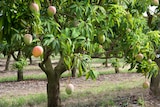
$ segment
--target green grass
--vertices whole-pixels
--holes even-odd
[[[31,95],[16,97],[5,97],[1,98],[0,103],[0,107],[24,107],[26,104],[26,106],[29,105],[29,107],[33,107],[33,105],[37,105],[41,103],[48,101],[47,100],[46,94],[42,93],[39,94]]]
[[[35,80],[42,80],[46,79],[46,75],[44,74],[37,74],[39,75],[35,74],[31,74],[33,75],[24,75],[24,80],[30,80],[34,79]],[[7,77],[2,77],[0,78],[0,82],[4,82],[17,81],[17,76],[9,76]]]
[[[92,63],[103,63],[107,60],[105,59],[97,58],[93,58],[92,61]],[[110,58],[109,60],[108,58],[108,63],[112,63],[112,61],[116,58]],[[118,59],[120,63],[124,63],[125,62],[123,58],[119,59]]]
[[[92,63],[101,63],[105,62],[105,59],[95,58],[93,60],[92,58]]]
[[[100,71],[99,74],[101,75],[114,74],[115,74],[115,73],[114,69],[112,69],[110,70],[105,71],[107,70],[104,71]],[[136,72],[136,69],[134,69],[130,71],[127,70],[129,69],[127,69],[120,70],[120,73],[128,73],[126,72],[131,73]]]
[[[0,82],[4,82],[15,81],[17,80],[17,77],[15,76],[11,76],[9,77],[2,77],[0,78]]]
[[[46,75],[45,74],[41,74],[37,75],[38,74],[34,74],[30,75],[24,76],[24,80],[28,80],[33,79],[38,80],[42,80],[46,79]]]

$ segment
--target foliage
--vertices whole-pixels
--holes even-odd
[[[29,65],[27,64],[27,60],[24,58],[19,59],[21,60],[16,61],[13,65],[13,69],[23,70],[25,66]]]
[[[109,55],[109,57],[125,57],[127,63],[131,63],[131,69],[137,66],[138,71],[145,73],[152,71],[156,71],[157,67],[152,67],[157,64],[153,64],[151,68],[154,68],[154,70],[144,68],[146,62],[149,58],[153,60],[156,56],[155,50],[159,47],[159,31],[152,31],[147,27],[147,23],[146,19],[141,14],[146,11],[151,2],[150,0],[144,1],[145,0],[138,1],[140,0],[126,0],[117,2],[113,2],[112,0],[101,1],[99,2],[95,0],[87,1],[71,1],[61,0],[60,2],[56,2],[53,0],[52,4],[56,6],[57,10],[57,14],[52,17],[48,16],[47,11],[48,5],[52,2],[45,3],[45,0],[38,0],[34,1],[40,6],[40,11],[36,12],[32,12],[28,7],[32,1],[23,2],[23,0],[12,1],[6,0],[8,1],[1,1],[1,5],[0,7],[2,10],[0,19],[1,37],[5,38],[10,47],[13,51],[18,50],[27,51],[27,49],[21,49],[21,47],[26,47],[22,40],[23,35],[26,33],[31,33],[34,37],[33,43],[41,45],[45,48],[45,53],[47,56],[60,54],[64,59],[67,67],[67,69],[71,69],[74,64],[73,61],[76,54],[86,54],[90,55],[96,51],[94,47],[98,42],[98,35],[105,35],[105,43],[101,44],[102,46]],[[141,63],[135,61],[135,55],[139,53],[143,53],[145,58]],[[15,43],[12,43],[16,41],[20,41]],[[81,69],[79,68],[81,74]]]
[[[110,64],[114,67],[120,67],[120,64],[119,59],[115,58],[111,61],[113,62]]]

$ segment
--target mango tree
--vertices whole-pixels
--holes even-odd
[[[28,22],[27,24],[26,21],[28,21],[31,19],[28,19],[30,14],[27,15],[26,13],[28,13],[25,11],[30,11],[27,9],[28,7],[26,5],[26,4],[21,1],[16,2],[12,1],[13,2],[1,0],[3,1],[0,1],[0,7],[1,11],[0,20],[0,36],[1,40],[0,40],[2,45],[1,50],[5,57],[6,55],[8,56],[6,64],[6,69],[9,63],[9,58],[12,56],[16,62],[13,66],[18,70],[17,73],[17,80],[19,81],[23,80],[23,69],[26,64],[27,66],[26,59],[27,55],[30,55],[31,57],[31,52],[29,50],[31,46],[31,44],[30,46],[31,41],[26,41],[27,39],[25,35],[25,33],[29,33],[30,27],[31,27]],[[26,7],[25,6],[27,7],[26,9],[27,10],[24,10],[25,8],[22,7]],[[18,7],[19,5],[19,9]],[[27,47],[27,51],[26,49]]]
[[[154,60],[156,57],[156,51],[158,48],[160,42],[159,39],[159,31],[153,31],[147,26],[147,22],[142,15],[142,14],[152,2],[151,0],[132,0],[134,1],[126,0],[122,1],[112,0],[86,0],[82,1],[64,0],[59,0],[58,2],[54,0],[27,0],[29,1],[21,0],[12,1],[8,0],[0,0],[1,14],[2,14],[1,19],[3,23],[0,26],[2,37],[6,39],[10,43],[12,37],[16,34],[20,35],[22,38],[24,34],[29,34],[33,35],[33,43],[38,45],[35,48],[33,44],[32,54],[36,57],[40,57],[41,61],[38,65],[47,76],[47,85],[48,107],[57,107],[61,106],[60,95],[60,85],[59,81],[62,73],[66,71],[71,71],[74,67],[78,68],[79,72],[79,76],[86,74],[86,78],[90,77],[93,79],[97,77],[97,73],[93,71],[89,64],[90,60],[91,60],[90,56],[94,51],[94,44],[98,42],[100,44],[104,44],[104,46],[111,48],[115,50],[118,50],[116,54],[114,53],[110,55],[114,57],[116,56],[125,58],[125,61],[131,65],[130,69],[137,68],[137,72],[143,73],[145,77],[149,77],[156,76],[158,70],[158,66]],[[51,57],[59,54],[60,57],[59,62],[54,69],[51,62]],[[66,91],[70,94],[74,87],[69,80]],[[22,52],[28,49],[27,48],[26,47]],[[147,60],[152,60],[151,63]],[[4,8],[3,6],[8,7]]]
[[[147,13],[146,11],[147,17],[147,23],[150,28],[150,29],[155,30],[160,30],[159,26],[160,22],[159,17],[159,12],[160,8],[159,5],[159,1],[157,0],[153,0],[154,5],[156,5],[156,7],[154,7],[154,11],[150,9],[148,9]],[[154,95],[158,97],[160,94],[160,70],[157,75],[158,76],[152,76],[150,84],[150,94]],[[158,67],[160,67],[159,52],[160,54],[159,47],[157,47],[157,49],[155,51],[157,55],[157,59],[156,57],[155,62],[157,63]],[[158,38],[157,37],[155,41],[157,41],[158,43]],[[151,62],[150,59],[149,62]],[[154,46],[156,45],[155,43]]]

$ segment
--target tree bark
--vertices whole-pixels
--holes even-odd
[[[55,75],[51,77],[48,77],[47,90],[48,105],[48,107],[60,107],[61,106],[60,91],[60,87],[59,80],[60,78],[55,76]]]
[[[155,97],[159,97],[160,95],[160,71],[159,69],[158,74],[156,77],[152,76],[150,84],[150,94],[154,95]],[[155,61],[159,67],[160,69],[160,59],[156,59]]]
[[[108,67],[108,58],[106,56],[105,67]]]
[[[60,58],[59,62],[55,68],[53,69],[51,61],[49,57],[48,57],[44,63],[44,64],[42,63],[39,65],[42,70],[46,73],[47,77],[47,82],[48,80],[47,87],[47,95],[48,103],[48,107],[61,107],[60,91],[60,85],[59,80],[62,73],[66,71],[66,68],[63,61],[63,58]]]
[[[105,67],[109,67],[108,62],[108,54],[106,52],[105,56],[106,58],[104,59],[106,59],[105,63]]]
[[[17,81],[23,81],[23,71],[22,70],[18,70],[17,73]]]
[[[9,69],[9,65],[11,57],[11,54],[8,54],[5,66],[5,70],[4,71],[10,70]]]
[[[28,64],[32,65],[33,63],[31,56],[29,57],[29,61],[30,63]]]
[[[119,72],[119,67],[115,67],[115,73],[119,73],[120,71]]]

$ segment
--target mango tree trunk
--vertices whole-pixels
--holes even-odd
[[[23,70],[18,70],[17,73],[17,81],[23,81]]]
[[[115,73],[119,73],[120,72],[119,67],[115,67]]]
[[[10,70],[9,69],[9,65],[11,57],[11,54],[8,54],[5,66],[5,70],[4,71]]]
[[[105,67],[109,67],[108,62],[109,57],[109,53],[107,51],[105,54],[105,60],[106,60],[104,64],[105,64]]]
[[[157,97],[159,97],[160,95],[160,71],[159,69],[158,75],[156,77],[152,76],[150,84],[150,88],[151,94]],[[159,67],[160,69],[160,59],[157,59],[155,60],[157,64]]]
[[[60,93],[60,85],[59,80],[62,73],[66,71],[66,67],[65,66],[62,58],[60,58],[59,62],[55,68],[53,70],[52,64],[50,58],[47,58],[44,63],[39,64],[40,68],[44,71],[47,77],[48,82],[47,85],[47,93],[48,103],[48,107],[59,107],[61,106]]]
[[[29,63],[30,61],[29,65],[32,65],[33,63],[31,56],[29,58]]]
[[[48,76],[47,81],[48,79],[47,88],[47,93],[48,103],[48,107],[60,107],[61,103],[60,96],[59,98],[60,94],[60,90],[59,79],[59,75],[58,77],[54,75],[52,76]]]

